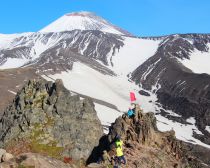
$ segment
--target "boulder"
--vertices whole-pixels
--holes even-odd
[[[149,96],[151,95],[147,92],[143,90],[141,90],[140,89],[139,94],[145,96]]]
[[[9,153],[4,153],[2,156],[1,160],[3,161],[1,162],[5,162],[9,161],[15,157],[11,154]]]
[[[0,149],[0,158],[2,158],[2,157],[6,152],[6,150],[2,149]],[[0,159],[0,161],[1,161],[1,160]]]

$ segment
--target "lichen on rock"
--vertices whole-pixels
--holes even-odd
[[[13,102],[6,109],[0,121],[0,147],[5,148],[12,153],[20,154],[22,152],[32,152],[41,153],[56,158],[61,159],[66,156],[75,159],[87,159],[94,147],[98,145],[98,140],[102,136],[103,132],[102,126],[97,116],[92,100],[86,99],[81,100],[79,96],[77,95],[72,96],[70,92],[63,85],[62,80],[56,80],[55,83],[51,82],[47,82],[43,80],[37,81],[29,81],[17,94]],[[26,146],[25,147],[21,149],[22,146]]]

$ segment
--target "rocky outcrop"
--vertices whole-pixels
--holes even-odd
[[[26,152],[32,152],[41,153],[55,158],[62,159],[66,157],[77,160],[78,159],[87,159],[94,147],[98,145],[98,139],[103,135],[103,129],[95,111],[93,102],[89,99],[83,99],[82,101],[78,95],[72,96],[70,92],[64,87],[62,81],[57,79],[55,83],[39,80],[41,81],[30,81],[19,91],[14,100],[6,109],[0,121],[0,146],[15,155]]]
[[[200,156],[196,154],[194,146],[189,147],[189,145],[183,142],[176,139],[174,131],[162,132],[158,131],[156,124],[156,119],[153,113],[143,113],[139,107],[140,106],[136,106],[136,115],[132,118],[128,118],[125,114],[121,117],[117,118],[115,122],[111,125],[109,133],[101,145],[101,151],[105,149],[108,150],[110,155],[115,154],[115,147],[114,143],[115,141],[116,135],[120,135],[124,143],[124,154],[127,160],[127,167],[132,168],[142,167],[143,168],[156,168],[160,167],[179,168],[185,168],[189,167],[198,168],[202,168],[210,167],[208,162],[209,157],[205,154],[205,159],[201,156],[206,152],[210,150],[206,149],[202,154],[201,149],[199,152]],[[108,146],[103,146],[106,142]]]

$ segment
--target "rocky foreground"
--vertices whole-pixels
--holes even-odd
[[[55,83],[43,81],[30,81],[19,91],[14,100],[6,109],[0,121],[0,147],[6,149],[7,152],[17,155],[30,152],[37,153],[55,158],[61,160],[65,158],[72,160],[79,160],[81,159],[86,160],[91,153],[93,148],[98,145],[98,140],[102,136],[103,132],[102,126],[96,114],[93,102],[89,99],[83,99],[82,101],[78,95],[72,96],[70,92],[63,86],[62,81],[58,80]]]
[[[202,147],[188,144],[185,143],[176,139],[174,131],[162,132],[158,131],[156,124],[156,119],[153,113],[145,113],[145,115],[138,105],[136,109],[136,114],[134,118],[129,118],[125,115],[116,119],[115,123],[113,123],[111,127],[108,135],[102,138],[97,152],[95,152],[92,159],[97,159],[93,157],[102,154],[102,150],[108,150],[110,155],[112,156],[115,150],[112,146],[113,143],[117,134],[120,134],[122,139],[124,143],[124,153],[127,159],[127,167],[132,168],[208,168],[210,164],[210,155],[209,157],[210,150]]]
[[[0,168],[8,168],[12,167],[17,168],[33,167],[38,168],[56,168],[99,167],[112,167],[112,165],[96,164],[96,162],[102,154],[103,150],[107,150],[111,157],[115,152],[113,143],[117,134],[119,134],[124,142],[124,151],[127,161],[126,167],[133,168],[208,168],[210,164],[209,150],[200,146],[190,145],[176,139],[174,131],[165,132],[163,133],[158,131],[156,125],[156,119],[152,113],[145,113],[136,105],[136,114],[134,118],[129,118],[125,115],[116,119],[115,123],[111,125],[108,135],[104,135],[101,124],[96,114],[93,103],[91,99],[82,99],[77,95],[73,95],[63,87],[62,81],[58,80],[54,83],[40,80],[38,81],[30,81],[19,91],[14,100],[7,108],[0,120],[0,147],[6,150],[0,150]]]

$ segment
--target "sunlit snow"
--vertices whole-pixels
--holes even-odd
[[[21,66],[25,63],[28,62],[28,59],[22,58],[7,58],[7,60],[4,64],[0,66],[0,69],[5,69],[16,68]]]
[[[9,90],[8,89],[9,92],[15,95],[16,95],[16,92]]]
[[[0,34],[0,49],[5,49],[9,47],[11,43],[14,39],[24,35],[30,34],[32,33],[24,33],[20,34]]]
[[[123,74],[126,75],[130,72],[133,72],[137,67],[143,63],[149,58],[154,55],[157,50],[160,41],[149,40],[143,39],[133,38],[125,37],[124,44],[124,46],[112,57],[112,61],[114,65],[113,68],[113,70],[119,74]]]
[[[190,56],[190,59],[187,59],[181,60],[181,63],[185,66],[190,69],[195,73],[201,74],[202,73],[210,74],[210,65],[209,67],[210,59],[210,51],[208,52],[203,52],[196,50],[192,52]],[[210,44],[208,44],[209,49],[210,48]]]
[[[206,126],[205,130],[209,132],[210,134],[210,126]]]

